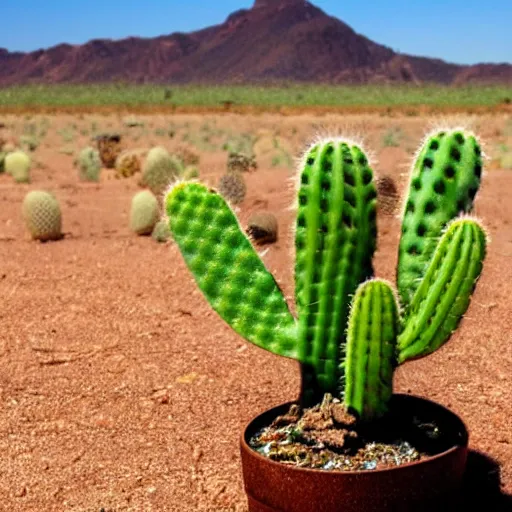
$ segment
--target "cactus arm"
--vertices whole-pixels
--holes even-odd
[[[435,250],[436,243],[448,223],[461,213],[470,213],[475,196],[479,188],[482,169],[481,149],[474,136],[461,130],[455,130],[448,132],[438,132],[427,139],[418,156],[411,173],[411,179],[408,196],[404,206],[397,272],[397,284],[404,308],[408,307],[421,280],[427,270],[431,258]]]
[[[412,301],[410,310],[405,323],[405,327],[398,340],[399,356],[399,364],[409,359],[422,357],[436,350],[449,339],[469,305],[472,292],[482,269],[486,248],[486,237],[483,228],[475,220],[464,218],[452,221],[440,240],[428,270]]]
[[[346,406],[357,414],[361,420],[365,421],[379,418],[387,412],[389,401],[392,395],[393,374],[396,362],[396,342],[398,331],[398,305],[393,290],[389,284],[379,279],[374,279],[361,284],[358,288],[355,295],[349,319],[347,339],[345,367],[345,384],[344,401]]]
[[[321,392],[337,392],[339,388],[341,347],[344,341],[350,298],[360,283],[373,274],[372,259],[376,244],[376,191],[373,182],[373,174],[366,157],[360,149],[343,141],[326,140],[312,147],[306,154],[300,180],[295,244],[296,248],[295,287],[296,302],[299,320],[299,345],[300,359],[308,363],[307,368],[303,368],[303,379],[310,390],[312,385],[318,386]]]
[[[241,229],[234,213],[219,194],[199,183],[182,182],[175,185],[165,196],[165,205],[171,233],[178,246],[187,265],[200,289],[212,307],[236,332],[255,345],[279,355],[298,359],[296,340],[296,323],[288,308],[285,299],[274,278],[268,271]]]

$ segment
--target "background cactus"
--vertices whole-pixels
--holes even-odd
[[[394,180],[389,176],[385,175],[376,179],[376,185],[378,197],[378,212],[382,212],[384,214],[391,215],[395,213],[397,206],[399,197],[398,196],[398,191]]]
[[[273,243],[277,241],[278,233],[278,225],[277,218],[271,212],[255,212],[249,218],[247,224],[247,229],[246,231],[250,238],[256,242],[256,244],[260,244]]]
[[[27,154],[21,151],[14,151],[7,154],[4,161],[5,172],[13,177],[14,181],[18,183],[26,183],[30,182],[31,159]]]
[[[168,192],[165,202],[171,233],[198,285],[214,309],[237,332],[253,343],[277,354],[294,358],[301,363],[302,377],[301,402],[303,406],[319,403],[325,393],[342,396],[346,406],[364,421],[377,419],[386,413],[392,390],[393,371],[396,365],[412,358],[425,356],[446,342],[467,308],[485,256],[486,237],[478,221],[470,218],[456,219],[459,211],[470,211],[481,173],[480,151],[475,136],[456,130],[427,138],[413,169],[399,250],[402,294],[407,300],[400,306],[391,285],[373,277],[372,257],[376,247],[376,190],[367,158],[358,146],[343,140],[326,140],[312,146],[304,158],[299,187],[296,229],[295,295],[298,320],[290,314],[282,293],[241,230],[231,209],[217,192],[197,183],[181,182]],[[417,244],[419,236],[423,240],[416,251],[410,251],[410,243]],[[408,258],[413,255],[421,258],[421,264]],[[426,233],[439,236],[425,241]]]
[[[138,235],[150,235],[159,219],[159,204],[157,199],[154,194],[147,190],[136,193],[132,200],[130,214],[130,229]]]
[[[228,154],[227,169],[228,173],[233,172],[247,172],[258,169],[254,155],[247,155],[242,153],[236,152],[229,152]]]
[[[218,185],[218,189],[220,194],[231,203],[235,205],[240,204],[245,198],[247,188],[242,174],[238,172],[234,172],[232,173],[223,175],[220,179]]]
[[[103,134],[98,136],[97,136],[96,140],[101,161],[106,168],[111,169],[115,167],[115,163],[117,158],[122,151],[121,140],[121,136],[118,134]]]
[[[178,178],[180,173],[180,165],[178,161],[170,155],[165,148],[158,146],[153,148],[149,151],[143,166],[142,172],[141,185],[149,188],[156,196],[160,196],[168,187],[170,183]]]
[[[117,178],[128,178],[132,176],[137,173],[141,172],[141,163],[140,156],[134,151],[129,151],[122,153],[117,157],[115,165],[116,173]]]
[[[187,166],[186,168],[182,170],[181,174],[181,178],[185,180],[190,180],[198,178],[200,174],[199,169],[195,166]]]
[[[102,164],[98,150],[97,150],[92,147],[87,147],[81,150],[75,162],[76,167],[78,168],[79,178],[84,181],[99,182]]]
[[[167,242],[171,237],[171,233],[168,224],[166,220],[163,219],[158,221],[155,225],[151,235],[154,240],[160,243]]]
[[[59,240],[62,236],[61,230],[62,220],[60,207],[56,198],[50,193],[43,191],[31,191],[25,197],[22,206],[22,212],[26,226],[32,238],[40,241]]]

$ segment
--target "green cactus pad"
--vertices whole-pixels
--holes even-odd
[[[387,412],[389,401],[392,395],[393,374],[396,363],[396,356],[395,352],[399,321],[398,304],[392,288],[386,281],[374,279],[360,285],[356,292],[349,319],[346,351],[345,368],[345,387],[344,400],[347,407],[354,412],[364,421],[380,417]]]
[[[411,182],[403,216],[397,273],[397,285],[404,306],[408,306],[427,268],[437,241],[447,224],[459,214],[471,212],[475,196],[479,188],[482,170],[482,159],[480,146],[474,136],[461,130],[454,130],[449,132],[440,132],[428,138],[420,152],[411,174]]]
[[[345,340],[345,332],[351,297],[360,283],[373,275],[372,258],[376,245],[376,190],[373,180],[373,172],[364,153],[356,146],[341,140],[327,140],[313,146],[306,154],[300,180],[296,233],[295,293],[299,322],[298,343],[300,359],[308,362],[320,391],[334,393],[339,388],[341,348]]]
[[[422,357],[434,351],[447,341],[469,306],[471,295],[481,272],[486,252],[486,236],[484,230],[477,221],[463,218],[451,222],[440,240],[428,269],[412,301],[405,327],[398,340],[399,356],[400,364],[409,359]]]
[[[295,320],[289,310],[284,297],[272,275],[267,270],[248,239],[241,229],[235,215],[221,195],[199,183],[183,182],[174,186],[165,196],[165,204],[171,232],[197,284],[212,307],[235,331],[249,341],[262,348],[286,357],[297,358]]]

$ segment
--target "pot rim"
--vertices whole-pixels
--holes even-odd
[[[240,443],[243,450],[250,454],[250,456],[264,462],[272,467],[286,468],[290,471],[294,471],[317,474],[336,475],[347,475],[347,476],[380,474],[395,471],[406,470],[413,466],[419,466],[448,456],[463,448],[467,448],[469,441],[469,434],[467,426],[460,416],[447,407],[435,401],[417,395],[401,393],[394,393],[392,396],[409,399],[415,399],[442,410],[445,414],[449,415],[460,424],[462,437],[459,443],[453,445],[448,449],[440,453],[428,457],[422,460],[405,463],[399,466],[390,467],[382,469],[367,470],[339,471],[302,467],[274,461],[260,454],[256,451],[247,443],[246,438],[247,433],[253,424],[262,416],[272,410],[297,403],[297,401],[291,401],[279,404],[265,410],[250,420],[244,428],[240,437]]]

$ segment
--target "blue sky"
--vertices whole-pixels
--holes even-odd
[[[512,0],[365,0],[315,0],[315,4],[330,14],[342,19],[360,33],[377,42],[404,53],[434,57],[459,63],[496,62],[512,62]],[[121,38],[133,35],[151,37],[176,31],[189,31],[222,22],[232,11],[252,5],[253,0],[148,0],[141,2],[121,0],[0,0],[0,18],[2,25],[0,32],[0,46],[12,50],[27,51],[50,46],[63,42],[82,43],[95,38]]]

